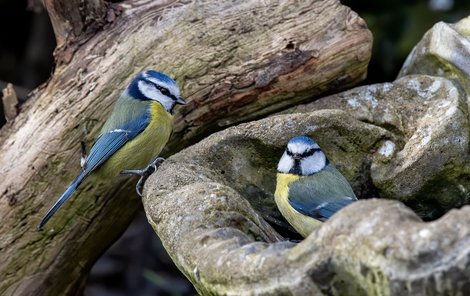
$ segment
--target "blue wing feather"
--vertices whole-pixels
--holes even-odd
[[[342,208],[357,200],[355,194],[347,181],[334,166],[328,165],[325,169],[311,176],[305,177],[293,183],[289,187],[289,191],[288,202],[294,209],[303,214],[322,221],[326,220]]]
[[[151,118],[150,111],[144,103],[136,103],[131,100],[127,100],[122,103],[120,112],[114,112],[105,124],[101,134],[91,149],[89,154],[86,160],[82,171],[52,207],[46,214],[38,226],[39,230],[43,227],[60,207],[64,203],[69,199],[80,184],[90,173],[110,158],[113,154],[143,131],[149,125]]]
[[[336,201],[326,202],[319,204],[314,203],[307,205],[289,200],[290,204],[298,211],[305,215],[309,216],[322,221],[329,219],[334,214],[338,211],[356,200],[351,198],[344,198],[346,199]]]
[[[114,130],[111,130],[99,136],[99,137],[91,149],[89,155],[85,161],[84,170],[88,173],[94,170],[108,159],[118,150],[128,142],[134,138],[144,130],[148,126],[151,117],[150,112],[147,110],[128,122],[116,127]]]

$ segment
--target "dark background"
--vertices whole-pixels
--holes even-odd
[[[191,285],[176,268],[146,220],[144,213],[141,209],[140,213],[119,240],[97,261],[90,274],[84,294],[88,296],[161,295],[192,295],[196,294]],[[365,19],[374,37],[374,42],[368,77],[362,84],[369,84],[394,80],[406,57],[416,43],[421,39],[422,35],[438,21],[455,22],[470,14],[470,0],[388,1],[364,0],[348,0],[341,2],[350,7]],[[42,83],[46,82],[53,70],[53,51],[55,47],[54,35],[47,15],[37,0],[0,0],[0,89],[4,88],[8,82],[13,84],[20,101],[26,100],[29,92]],[[0,103],[0,126],[4,125],[3,109]]]

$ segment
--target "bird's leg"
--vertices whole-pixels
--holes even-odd
[[[142,196],[142,193],[143,187],[148,177],[156,171],[160,165],[165,159],[161,157],[157,157],[147,165],[144,169],[138,170],[123,170],[119,173],[124,174],[136,175],[140,176],[140,178],[136,185],[136,191],[139,196]]]

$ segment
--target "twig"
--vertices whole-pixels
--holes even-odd
[[[2,90],[3,94],[2,100],[5,116],[6,121],[9,122],[13,120],[16,117],[18,113],[17,107],[18,103],[18,99],[15,91],[12,84],[8,83],[6,87]]]

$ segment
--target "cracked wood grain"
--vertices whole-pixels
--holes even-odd
[[[19,115],[0,130],[0,175],[0,215],[2,219],[0,249],[4,259],[0,263],[0,295],[34,295],[73,294],[82,287],[87,273],[96,259],[122,232],[131,220],[140,202],[133,192],[134,179],[118,178],[103,184],[90,181],[83,184],[78,193],[60,211],[43,232],[37,232],[35,226],[43,214],[79,171],[80,141],[84,138],[90,144],[110,111],[116,98],[136,73],[144,69],[156,69],[175,77],[189,103],[177,111],[173,136],[165,153],[169,155],[216,131],[237,123],[265,116],[301,102],[311,100],[325,92],[331,92],[348,87],[364,78],[370,54],[372,37],[363,20],[338,1],[230,1],[126,1],[103,8],[102,1],[88,1],[80,16],[89,15],[90,19],[77,19],[77,26],[61,27],[60,23],[76,19],[75,5],[84,1],[51,1],[46,6],[53,20],[59,45],[56,56],[57,66],[48,83],[34,91]],[[58,11],[55,5],[67,5],[70,9]],[[89,130],[86,137],[83,131],[85,127]]]

